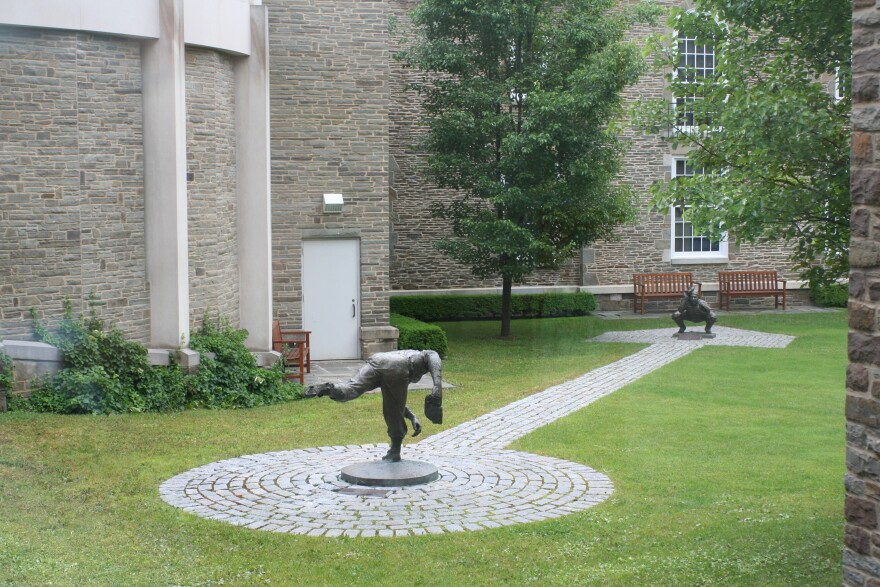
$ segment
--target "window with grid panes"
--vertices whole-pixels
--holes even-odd
[[[692,224],[683,218],[686,207],[674,206],[671,211],[672,221],[672,237],[670,259],[688,259],[698,262],[702,259],[727,259],[727,241],[714,241],[707,237],[696,232]],[[701,175],[705,173],[704,167],[694,167],[687,158],[675,158],[673,162],[672,179],[677,177]]]
[[[713,78],[715,74],[715,50],[714,46],[697,42],[696,38],[684,35],[679,35],[678,46],[679,63],[676,73],[677,79],[682,82],[695,84],[705,78]],[[705,124],[710,121],[696,120],[694,109],[689,105],[700,99],[699,92],[695,91],[687,95],[674,97],[673,101],[676,113],[676,121],[679,126],[686,127],[691,127],[701,124]]]

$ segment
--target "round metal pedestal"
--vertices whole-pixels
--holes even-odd
[[[340,476],[342,480],[352,484],[376,487],[389,487],[410,486],[429,483],[438,479],[440,475],[436,466],[420,461],[402,460],[398,462],[376,461],[353,464],[343,468]]]

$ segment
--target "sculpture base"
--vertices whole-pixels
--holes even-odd
[[[713,333],[697,332],[677,332],[672,335],[679,340],[701,340],[707,338],[714,338],[717,336]]]
[[[420,461],[402,460],[398,462],[375,461],[353,464],[343,468],[340,475],[341,479],[351,484],[375,487],[394,487],[418,485],[432,482],[441,477],[436,466]]]

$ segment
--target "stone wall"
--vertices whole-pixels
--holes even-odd
[[[633,186],[638,201],[637,218],[634,223],[618,228],[615,238],[589,247],[559,271],[541,271],[527,278],[525,285],[615,285],[631,283],[633,272],[692,271],[700,281],[717,281],[717,270],[758,269],[777,269],[789,277],[796,277],[789,269],[786,248],[780,245],[730,245],[729,263],[714,264],[674,265],[668,261],[671,229],[669,215],[651,211],[649,189],[652,183],[669,179],[673,152],[669,143],[659,136],[646,136],[628,126],[623,137],[628,147],[621,181]],[[391,81],[392,106],[391,151],[396,165],[393,169],[391,283],[393,289],[432,289],[498,286],[501,280],[479,280],[473,277],[468,268],[456,263],[432,247],[434,241],[449,234],[448,223],[430,217],[430,204],[435,201],[449,201],[456,195],[431,185],[422,178],[418,170],[425,157],[414,148],[425,129],[419,127],[419,98],[415,92],[406,91],[407,84],[422,80],[420,75],[404,69],[393,61]],[[667,96],[662,74],[650,69],[637,84],[625,91],[627,104],[632,104],[640,98],[654,98]],[[392,0],[393,12],[405,30],[408,10],[415,6],[415,1]],[[632,29],[631,38],[643,47],[647,36],[663,29],[637,25]],[[657,3],[668,7],[677,4],[677,0],[663,0]],[[622,0],[631,5],[634,0]]]
[[[880,526],[878,516],[880,505],[880,377],[880,322],[877,317],[880,306],[880,42],[880,20],[875,0],[855,0],[853,21],[853,131],[851,196],[853,204],[851,246],[849,364],[846,381],[847,458],[845,517],[844,585],[867,587],[880,587]]]
[[[388,325],[389,254],[388,139],[388,76],[389,72],[388,15],[387,2],[316,0],[308,2],[289,0],[267,0],[270,26],[270,57],[274,311],[290,328],[302,324],[301,278],[303,238],[359,237],[361,258],[361,327],[372,328]],[[342,193],[346,201],[343,214],[323,214],[323,193]]]
[[[753,245],[730,243],[727,263],[673,265],[669,260],[671,233],[671,214],[651,211],[649,188],[657,181],[670,181],[673,156],[684,156],[686,151],[674,151],[669,143],[658,135],[646,135],[627,125],[623,139],[628,146],[624,162],[623,181],[632,186],[638,197],[637,219],[633,224],[620,227],[611,241],[597,243],[584,251],[584,285],[631,284],[631,273],[681,271],[692,272],[698,281],[716,282],[718,270],[776,269],[789,279],[797,276],[789,270],[788,251],[784,246],[776,244]],[[649,69],[639,82],[626,90],[624,94],[628,105],[633,105],[640,99],[671,98],[662,75],[649,61]],[[639,25],[632,29],[632,38],[639,46],[644,46],[649,35],[664,31],[662,27],[658,28]],[[680,3],[675,0],[665,0],[657,4],[671,7]]]
[[[107,36],[0,26],[0,242],[0,330],[4,337],[29,338],[29,309],[38,306],[51,323],[60,316],[64,299],[71,299],[76,310],[87,310],[90,296],[98,303],[100,316],[121,326],[135,340],[145,341],[149,335],[149,303],[145,278],[144,239],[142,119],[140,51],[139,42]]]
[[[236,216],[236,179],[234,58],[209,49],[186,48],[187,176],[189,260],[190,323],[198,324],[206,313],[228,319],[236,326],[239,321],[239,281]]]

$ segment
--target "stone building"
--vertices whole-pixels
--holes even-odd
[[[174,0],[95,1],[41,0],[0,5],[0,294],[0,337],[15,338],[29,335],[29,310],[36,307],[49,321],[59,315],[65,298],[78,310],[85,310],[90,299],[99,306],[101,317],[120,326],[131,338],[156,347],[173,348],[187,341],[192,320],[206,311],[222,313],[251,332],[250,344],[256,349],[270,348],[271,293],[266,9],[237,0],[206,2]],[[184,23],[183,12],[205,13]]]
[[[0,339],[29,338],[31,308],[36,308],[51,322],[60,316],[65,298],[80,312],[96,304],[101,317],[120,326],[131,338],[157,348],[173,348],[187,341],[190,327],[205,314],[225,316],[251,334],[246,344],[258,352],[271,348],[271,318],[313,329],[313,358],[353,358],[395,345],[396,331],[388,325],[388,79],[387,5],[383,2],[320,2],[237,0],[33,0],[0,4],[0,322]],[[343,194],[342,211],[325,214],[323,194]]]
[[[849,363],[846,380],[847,462],[843,567],[844,585],[856,587],[880,587],[880,461],[880,330],[877,313],[880,309],[880,196],[880,75],[880,22],[876,0],[854,0],[853,5],[853,124],[851,194],[853,206],[851,243]]]
[[[640,272],[690,271],[702,284],[711,302],[717,291],[718,270],[775,269],[790,280],[789,288],[795,289],[801,285],[787,260],[789,252],[781,245],[740,245],[720,242],[720,250],[697,251],[701,237],[695,234],[689,239],[680,238],[676,252],[674,212],[662,213],[650,211],[648,188],[655,182],[668,180],[677,174],[694,172],[684,165],[687,151],[674,149],[661,135],[645,135],[628,126],[623,137],[628,145],[622,181],[632,185],[640,200],[636,222],[619,228],[615,240],[592,244],[558,271],[543,271],[530,276],[521,286],[585,290],[597,294],[600,305],[609,308],[631,308],[632,274]],[[415,291],[467,288],[500,288],[500,280],[476,280],[468,269],[438,254],[432,244],[435,239],[448,233],[448,227],[431,218],[429,210],[432,201],[451,198],[452,194],[433,187],[418,175],[420,155],[412,149],[420,133],[418,126],[418,96],[405,90],[406,84],[418,81],[417,76],[394,63],[391,81],[392,119],[391,150],[393,159],[392,190],[392,240],[391,285],[394,290]],[[672,98],[661,74],[651,70],[624,93],[627,102],[632,103],[641,98]],[[655,27],[644,25],[632,28],[632,39],[643,45],[649,35],[665,31],[662,23]],[[406,9],[417,5],[415,1],[393,1],[395,17],[405,23]],[[696,44],[696,63],[708,63],[715,53]],[[681,5],[680,0],[660,0],[657,4],[669,7]],[[742,299],[742,303],[766,304],[766,300]],[[680,232],[686,233],[689,229],[678,217]],[[635,4],[634,0],[620,0],[627,4]],[[796,304],[806,299],[799,294]]]
[[[102,318],[121,327],[130,337],[155,348],[177,348],[205,314],[224,316],[251,333],[247,343],[256,352],[270,349],[272,317],[313,331],[313,358],[356,358],[396,345],[396,330],[389,326],[389,296],[408,292],[496,287],[433,251],[432,240],[448,229],[427,214],[429,201],[450,196],[426,183],[416,171],[420,155],[411,148],[418,131],[418,98],[404,90],[408,74],[391,58],[397,42],[388,27],[392,17],[405,21],[412,0],[17,0],[0,3],[0,340],[30,338],[30,310],[35,307],[51,322],[59,318],[65,298],[83,312],[95,303]],[[625,176],[642,196],[638,222],[620,229],[620,239],[587,248],[561,270],[536,274],[521,285],[596,292],[606,306],[628,307],[632,272],[692,270],[711,294],[718,268],[787,268],[783,248],[735,246],[698,255],[675,253],[672,215],[649,212],[646,189],[653,182],[687,170],[662,137],[626,133],[630,146]],[[627,92],[627,99],[664,94],[662,78],[650,74]],[[652,32],[643,27],[633,32],[639,39]]]

